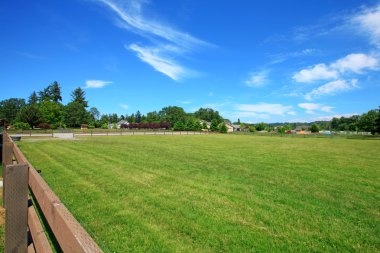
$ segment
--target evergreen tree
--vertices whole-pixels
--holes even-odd
[[[41,92],[40,90],[38,93],[38,99],[40,103],[43,102],[52,100],[51,99],[50,95],[50,91],[49,87],[44,88]]]
[[[78,127],[82,124],[88,124],[90,120],[90,114],[86,111],[85,107],[82,103],[74,101],[68,104],[65,108],[65,122],[68,127]]]
[[[30,105],[34,105],[38,103],[38,97],[36,92],[34,90],[33,93],[29,96],[28,100],[28,104]]]
[[[88,107],[88,103],[85,99],[85,91],[79,87],[78,86],[71,94],[72,98],[72,102],[76,102],[83,105],[86,109]]]
[[[136,112],[135,118],[135,122],[137,123],[141,123],[142,121],[142,116],[139,110]]]
[[[58,103],[58,102],[62,101],[61,93],[61,89],[60,86],[57,81],[55,81],[50,85],[48,86],[50,99],[54,102]]]

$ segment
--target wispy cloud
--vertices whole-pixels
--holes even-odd
[[[144,62],[149,64],[156,70],[168,76],[174,80],[178,81],[190,75],[191,75],[192,71],[188,70],[177,63],[167,55],[168,51],[162,48],[158,47],[144,47],[134,44],[128,45],[128,48],[136,52],[138,57]]]
[[[331,112],[334,107],[328,106],[322,105],[324,104],[312,103],[301,103],[297,105],[299,106],[299,107],[306,110],[306,113],[310,114],[314,114],[316,111],[327,112]]]
[[[42,56],[26,52],[16,52],[17,55],[27,58],[37,60],[47,59],[43,56]]]
[[[189,53],[198,48],[206,46],[211,46],[211,44],[197,38],[187,33],[174,29],[168,24],[163,24],[155,20],[150,20],[143,15],[143,7],[146,1],[140,0],[119,1],[115,0],[97,0],[104,4],[116,14],[119,19],[118,25],[144,37],[149,39],[153,45],[147,46],[137,45],[133,43],[126,47],[137,53],[137,56],[144,62],[150,65],[156,70],[166,75],[174,80],[178,81],[185,77],[192,76],[195,72],[184,67],[177,61],[172,60],[175,58],[181,57],[185,54]]]
[[[122,103],[118,104],[121,105],[119,106],[126,110],[129,109],[130,106],[127,104]]]
[[[319,87],[314,89],[310,92],[305,95],[305,99],[307,100],[311,100],[317,97],[319,97],[325,95],[332,95],[350,90],[351,90],[358,87],[357,84],[357,79],[352,79],[351,82],[345,81],[347,80],[340,80],[342,79],[330,82],[329,82]]]
[[[355,115],[360,115],[357,113],[349,113],[345,114],[339,114],[333,115],[321,116],[314,118],[311,120],[309,121],[329,121],[333,119],[334,118],[339,118],[343,117],[348,118]]]
[[[110,81],[96,80],[87,80],[86,82],[86,86],[83,88],[101,88],[105,86],[114,83]]]
[[[319,51],[319,50],[307,48],[299,51],[287,52],[283,53],[275,54],[268,55],[268,57],[272,58],[272,60],[269,65],[281,63],[291,58],[301,57],[310,56],[317,54]]]
[[[245,82],[245,84],[249,87],[263,87],[268,81],[268,71],[263,71],[259,72],[251,73],[250,72],[249,77]]]
[[[260,103],[256,104],[236,104],[235,107],[238,111],[249,113],[253,115],[262,114],[266,114],[283,116],[287,114],[290,115],[295,114],[292,110],[293,106],[287,106],[280,104]]]
[[[359,28],[370,36],[371,42],[371,43],[379,48],[380,48],[380,4],[376,5],[376,6],[363,9],[359,14],[355,15],[351,18],[351,22],[356,25],[359,25]]]

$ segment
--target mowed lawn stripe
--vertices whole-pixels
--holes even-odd
[[[379,247],[379,182],[378,159],[379,143],[375,141],[313,139],[214,135],[216,136],[141,136],[84,138],[78,141],[49,141],[20,144],[22,149],[33,164],[42,169],[42,174],[72,212],[113,251],[121,252],[132,251],[184,252],[197,251],[209,252],[214,251],[234,252],[243,251],[333,251],[337,250],[376,251]]]

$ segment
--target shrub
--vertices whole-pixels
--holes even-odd
[[[31,128],[29,124],[27,123],[21,122],[17,122],[13,124],[12,127],[17,130],[29,130]]]
[[[101,128],[104,129],[108,129],[108,125],[109,124],[105,123],[103,124],[102,124]]]
[[[179,121],[175,123],[173,127],[173,130],[176,131],[183,131],[185,128],[184,124],[180,121]]]
[[[314,124],[311,125],[310,130],[312,133],[316,133],[319,132],[319,126],[318,125],[314,123]]]
[[[222,123],[219,128],[219,131],[222,133],[227,133],[228,129],[225,123]]]
[[[216,119],[213,119],[211,122],[210,130],[214,132],[219,131],[218,122]]]
[[[89,129],[94,129],[95,128],[95,124],[94,123],[90,123],[88,126]]]
[[[256,128],[254,126],[250,126],[249,128],[249,132],[256,132]]]

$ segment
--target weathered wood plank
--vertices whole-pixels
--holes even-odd
[[[28,215],[28,164],[18,164],[16,165],[6,165],[5,170],[6,179],[4,185],[6,189],[4,198],[6,201],[5,224],[5,253],[27,253]]]
[[[29,186],[35,197],[45,217],[57,240],[60,246],[64,252],[73,252],[92,253],[103,252],[92,238],[87,233],[50,188],[40,175],[28,161],[16,145],[15,144],[13,150],[15,156],[19,163],[24,162],[29,165]]]
[[[28,224],[29,228],[32,238],[34,246],[35,249],[37,253],[51,253],[53,252],[40,221],[33,204],[31,204],[28,209]],[[29,200],[29,203],[31,203],[31,200]]]

